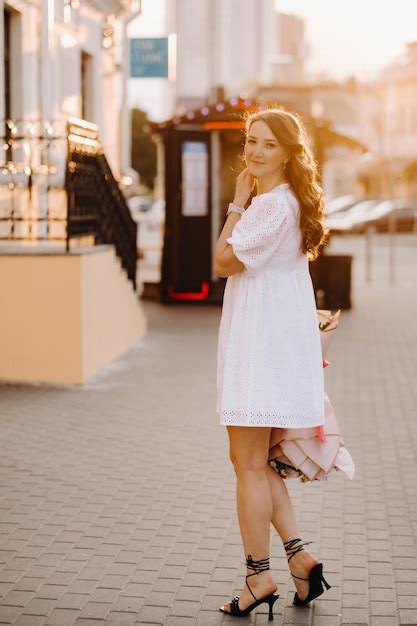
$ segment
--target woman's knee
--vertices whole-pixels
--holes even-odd
[[[234,469],[236,474],[239,472],[248,471],[265,471],[267,467],[267,457],[264,453],[260,453],[242,454],[232,448],[230,450],[229,457]]]
[[[269,439],[270,429],[264,428],[255,429],[251,428],[237,427],[228,427],[230,448],[229,449],[229,457],[236,473],[244,471],[265,471],[267,466],[269,449]]]

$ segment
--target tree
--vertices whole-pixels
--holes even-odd
[[[149,189],[153,189],[154,185],[154,181],[156,174],[156,146],[149,135],[146,131],[148,123],[148,118],[146,112],[136,108],[132,110],[132,139],[131,158],[132,166],[139,174],[143,182]]]

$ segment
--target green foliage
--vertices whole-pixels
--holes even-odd
[[[132,148],[131,153],[132,167],[139,173],[141,180],[149,189],[153,189],[154,185],[154,181],[156,174],[156,147],[150,136],[145,130],[148,124],[147,113],[137,108],[132,110]]]

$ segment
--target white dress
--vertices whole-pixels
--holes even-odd
[[[245,265],[245,269],[228,277],[225,288],[218,338],[217,359],[217,411],[221,425],[282,427],[287,428],[302,428],[324,424],[324,389],[322,355],[313,286],[309,272],[307,255],[300,252],[301,234],[299,223],[299,203],[289,183],[284,183],[269,192],[257,195],[234,227],[231,236],[225,240],[231,244],[236,257]]]

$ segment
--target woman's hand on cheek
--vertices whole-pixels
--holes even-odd
[[[239,206],[244,207],[254,187],[256,180],[254,176],[250,173],[247,167],[238,175],[236,182],[236,188],[233,203]]]

